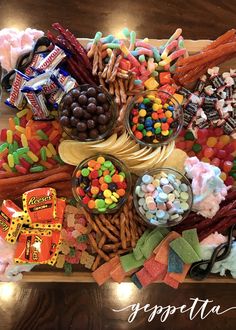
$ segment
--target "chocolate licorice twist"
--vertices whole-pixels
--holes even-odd
[[[215,263],[223,260],[229,256],[232,247],[233,239],[233,233],[235,226],[236,228],[236,223],[231,226],[231,227],[228,234],[228,239],[227,243],[220,244],[214,251],[211,257],[211,259],[195,263],[191,266],[190,273],[190,277],[195,279],[198,280],[203,280],[211,271]],[[204,269],[201,268],[202,265],[206,265],[208,266]]]
[[[83,47],[76,38],[69,30],[64,28],[63,26],[58,23],[51,24],[53,25],[51,26],[56,30],[67,40],[71,43],[73,47],[75,52],[81,55],[84,61],[86,67],[91,70],[92,68],[91,64],[84,48]]]

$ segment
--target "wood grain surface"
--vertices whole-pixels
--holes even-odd
[[[128,305],[135,303],[166,306],[173,305],[177,307],[183,304],[190,306],[190,297],[214,300],[214,305],[220,305],[223,310],[235,305],[235,285],[227,283],[223,284],[217,284],[184,284],[176,291],[162,284],[154,284],[140,291],[130,283],[121,284],[109,283],[100,288],[95,283],[40,283],[0,284],[0,330],[69,329],[85,330],[89,329],[102,330],[139,329],[167,329],[171,330],[186,329],[209,329],[231,330],[235,329],[236,319],[236,312],[233,310],[220,316],[212,315],[203,320],[198,317],[191,322],[187,314],[175,314],[169,317],[165,323],[161,323],[158,316],[149,324],[147,320],[148,316],[141,312],[132,324],[127,323],[128,312],[114,313],[111,308],[120,309]],[[141,1],[123,0],[119,1],[103,0],[68,0],[64,1],[56,0],[44,1],[20,0],[0,0],[0,29],[7,27],[15,27],[19,29],[33,27],[47,31],[52,23],[58,21],[67,26],[79,37],[93,37],[97,30],[102,30],[104,34],[113,33],[119,36],[119,31],[125,26],[135,30],[139,38],[146,37],[160,39],[169,37],[177,27],[183,27],[183,34],[186,39],[213,39],[236,25],[236,0],[208,0],[204,1],[196,0],[168,0],[164,2],[152,0]]]

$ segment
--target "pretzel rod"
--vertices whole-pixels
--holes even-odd
[[[124,249],[128,248],[127,247],[126,243],[125,228],[126,217],[124,213],[122,212],[120,216],[120,235],[122,247]]]
[[[94,249],[105,261],[109,261],[109,257],[100,249],[99,249],[95,240],[93,237],[94,236],[90,233],[89,235],[88,233],[88,237],[91,244]]]
[[[132,75],[130,80],[129,83],[128,90],[131,91],[134,87],[134,85],[135,75]]]
[[[114,250],[118,250],[119,247],[121,247],[121,242],[117,243],[111,244],[106,244],[103,246],[103,250],[106,251]]]
[[[86,219],[92,227],[93,229],[96,233],[100,233],[101,235],[101,232],[97,225],[93,220],[88,212],[83,208],[82,211],[86,218]]]
[[[128,79],[125,79],[124,81],[124,85],[125,91],[128,91],[129,79],[128,81],[129,77],[128,75]]]
[[[105,227],[106,225],[106,228],[112,232],[118,237],[119,237],[119,232],[116,227],[113,226],[106,217],[102,214],[101,215],[100,213],[99,218],[102,222]]]
[[[99,265],[101,260],[101,257],[98,253],[97,255],[94,262],[92,267],[91,270],[94,271],[98,268]]]
[[[121,61],[123,57],[122,55],[119,55],[117,58],[112,71],[110,75],[111,76],[109,76],[106,78],[110,80],[109,81],[113,82],[115,80],[119,66]]]
[[[114,242],[118,242],[118,240],[115,236],[111,234],[107,228],[105,228],[98,217],[95,217],[95,219],[96,223],[101,231],[106,234],[106,235],[110,240]]]
[[[111,54],[111,55],[110,59],[108,63],[107,78],[107,82],[109,82],[110,77],[112,73],[113,67],[115,63],[117,52],[117,51],[118,50],[114,49]]]

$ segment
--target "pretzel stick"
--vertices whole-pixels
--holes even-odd
[[[98,73],[99,81],[100,84],[103,88],[104,89],[108,92],[106,85],[101,75],[101,73]]]
[[[96,44],[96,48],[94,54],[93,63],[92,74],[95,75],[97,74],[98,66],[99,56],[98,51],[98,47]]]
[[[116,251],[117,252],[111,253],[110,252],[109,257],[112,258],[118,255],[120,255],[128,252],[132,250],[132,249],[130,246],[129,248]]]
[[[109,261],[109,257],[100,249],[99,249],[95,240],[96,239],[94,239],[92,234],[88,234],[88,237],[91,244],[94,249],[105,261]]]
[[[122,247],[124,249],[126,249],[127,245],[126,244],[125,227],[126,218],[124,213],[122,212],[120,216],[120,235]]]
[[[117,81],[114,81],[115,93],[116,98],[115,96],[115,101],[118,105],[119,104],[121,103],[120,97],[120,93],[119,86]]]
[[[93,43],[90,49],[87,53],[87,55],[89,58],[93,57],[96,49],[96,45],[97,44]]]
[[[122,55],[119,55],[117,58],[112,71],[110,76],[107,77],[108,80],[112,82],[115,81],[115,80],[119,66],[121,61],[123,57]]]
[[[105,251],[116,250],[120,247],[121,247],[121,242],[113,244],[106,244],[103,246],[103,250]]]
[[[107,75],[108,67],[108,65],[106,65],[102,73],[101,72],[101,77],[104,79],[106,79]]]
[[[118,242],[118,240],[115,236],[111,234],[107,228],[105,228],[98,217],[95,217],[96,224],[97,224],[100,230],[104,233],[105,233],[108,238],[109,239],[114,242]]]
[[[134,86],[135,75],[132,75],[130,81],[129,80],[129,85],[128,89],[129,91],[133,90]]]
[[[102,249],[106,241],[106,236],[107,235],[103,234],[99,242],[98,241],[98,246],[101,250]]]
[[[115,63],[117,52],[117,50],[113,50],[111,54],[110,61],[109,59],[108,66],[107,77],[107,81],[108,83],[113,69],[113,67]]]
[[[121,101],[124,105],[126,102],[127,95],[126,97],[126,95],[124,86],[123,81],[122,79],[117,79],[118,81],[118,83],[120,90]]]
[[[82,209],[82,211],[86,218],[89,223],[92,227],[95,232],[101,234],[101,232],[97,225],[96,224],[93,220],[88,212],[84,209]]]
[[[101,42],[99,42],[98,47],[98,63],[99,71],[101,72],[103,69],[104,68],[102,60],[102,50],[101,46],[102,46]]]
[[[113,83],[109,83],[109,93],[112,95],[114,95],[114,84]]]
[[[98,268],[99,265],[101,260],[101,257],[98,253],[97,255],[94,262],[92,267],[91,270],[94,271]]]
[[[119,235],[119,232],[116,227],[113,226],[106,218],[102,213],[101,215],[100,213],[99,218],[102,222],[105,227],[106,225],[106,228],[112,232],[117,236],[119,237],[120,233]]]

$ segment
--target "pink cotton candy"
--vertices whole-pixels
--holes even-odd
[[[210,235],[203,240],[202,240],[200,244],[203,245],[217,245],[217,246],[223,243],[226,243],[228,239],[227,237],[223,235],[218,233],[219,232],[217,232],[210,234]]]
[[[38,39],[44,35],[45,32],[34,29],[28,28],[24,31],[19,31],[15,29],[10,29],[7,28],[0,30],[0,61],[2,66],[5,70],[9,71],[15,68],[16,63],[19,56],[32,50],[33,46]]]
[[[208,218],[212,218],[216,214],[219,209],[219,206],[222,200],[224,200],[227,194],[227,190],[231,187],[226,187],[220,177],[221,172],[219,168],[214,166],[210,164],[199,161],[197,157],[186,158],[185,165],[185,170],[188,178],[192,179],[192,184],[191,182],[194,197],[192,210],[200,214],[204,217]]]

